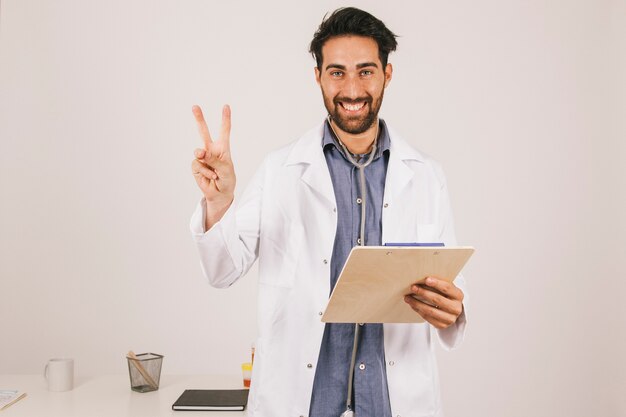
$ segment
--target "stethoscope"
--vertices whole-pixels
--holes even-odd
[[[328,120],[329,125],[344,152],[346,159],[354,166],[358,169],[360,181],[361,203],[361,213],[359,237],[357,244],[360,246],[365,246],[365,238],[366,204],[367,199],[366,190],[366,181],[364,169],[373,161],[376,151],[376,144],[378,137],[379,122],[376,119],[376,132],[369,155],[368,159],[362,164],[356,161],[353,156],[342,142],[332,126],[330,114]],[[348,390],[346,404],[346,410],[342,413],[340,417],[354,417],[355,415],[352,404],[352,393],[355,368],[356,355],[359,343],[360,325],[355,323],[353,347],[351,357]]]

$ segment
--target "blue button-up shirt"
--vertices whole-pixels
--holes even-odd
[[[327,121],[325,128],[322,144],[333,185],[337,208],[338,219],[330,270],[331,291],[352,248],[358,245],[361,217],[361,205],[357,199],[361,199],[360,180],[358,169],[345,156]],[[310,411],[310,417],[338,417],[345,411],[354,335],[354,324],[326,323],[314,381]],[[353,389],[353,409],[357,417],[391,417],[385,363],[383,328],[382,324],[365,324],[361,328],[355,366]],[[384,121],[380,120],[379,131],[376,153],[371,164],[364,168],[366,182],[365,245],[382,245],[382,212],[384,187],[389,156],[390,139]],[[363,164],[370,155],[357,155],[356,161]]]

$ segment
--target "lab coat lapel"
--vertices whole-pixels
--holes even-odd
[[[325,203],[332,209],[335,205],[335,198],[331,179],[327,164],[322,152],[318,151],[319,160],[317,160],[307,166],[302,176],[302,181],[312,188],[316,193],[323,197]]]
[[[320,201],[329,208],[334,208],[336,204],[330,173],[324,155],[321,143],[323,132],[323,125],[322,125],[310,131],[295,143],[294,147],[287,160],[287,165],[304,164],[301,180],[310,187],[317,196],[321,197]]]
[[[423,156],[413,149],[403,140],[388,128],[390,136],[390,153],[385,185],[384,200],[384,207],[382,219],[382,243],[393,242],[407,242],[414,241],[415,237],[414,228],[410,220],[412,216],[406,214],[412,210],[416,210],[417,191],[420,187],[420,179],[415,170],[415,162],[423,163]]]
[[[301,177],[302,181],[314,191],[316,195],[320,196],[327,207],[334,208],[336,204],[331,178],[321,145],[324,128],[323,123],[307,133],[299,140],[295,144],[287,160],[286,165],[304,164],[303,172]],[[409,160],[424,161],[424,156],[410,146],[399,136],[388,127],[390,138],[390,159],[386,176],[385,195],[385,202],[390,204],[401,197],[403,191],[414,178],[415,173],[404,161]]]
[[[386,203],[392,204],[399,199],[402,194],[404,188],[412,181],[415,174],[413,170],[403,161],[408,160],[422,160],[421,155],[411,148],[397,135],[389,129],[390,139],[390,157],[387,171],[385,189],[385,195],[384,199]]]

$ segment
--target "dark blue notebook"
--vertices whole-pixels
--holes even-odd
[[[172,406],[172,410],[199,411],[207,410],[212,411],[240,411],[244,410],[247,404],[249,389],[207,390],[190,389],[184,391]]]

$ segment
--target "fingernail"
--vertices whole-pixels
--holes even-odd
[[[433,282],[435,282],[433,278],[427,277],[429,278],[426,278],[425,282],[427,282],[425,283],[430,285],[435,283]]]
[[[419,288],[418,287],[417,285],[413,285],[411,289],[413,292],[417,292]]]

